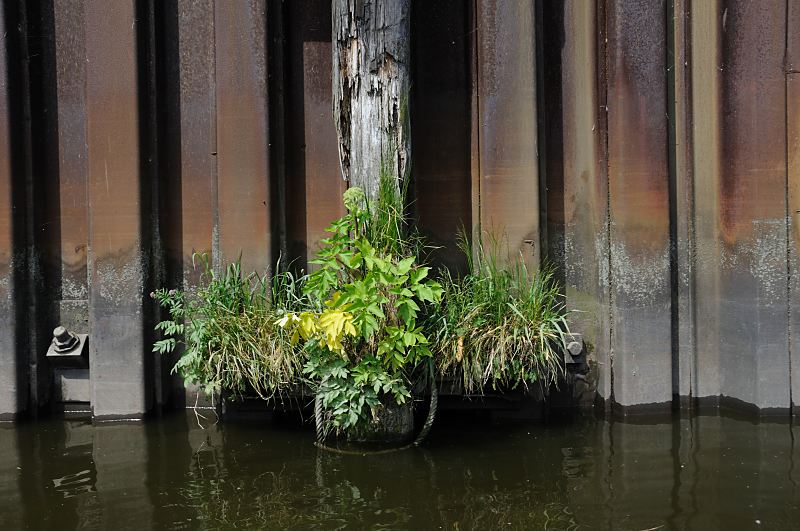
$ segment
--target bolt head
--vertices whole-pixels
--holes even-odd
[[[577,341],[572,341],[567,345],[567,349],[573,357],[580,355],[583,349],[582,343]]]
[[[65,341],[69,339],[69,334],[66,328],[62,326],[59,326],[54,329],[53,334],[54,338],[60,341]]]

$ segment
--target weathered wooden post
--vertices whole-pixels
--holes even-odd
[[[342,176],[352,186],[362,187],[369,197],[376,197],[382,172],[400,182],[410,168],[411,145],[408,113],[410,78],[410,0],[333,0],[333,115],[337,132],[339,153]]]
[[[410,168],[411,149],[409,115],[410,61],[410,0],[333,0],[332,17],[332,40],[333,117],[336,128],[341,174],[350,186],[360,186],[371,199],[377,198],[382,177],[389,178],[397,187],[405,179]],[[410,403],[398,408],[391,399],[370,424],[348,438],[353,442],[388,443],[405,441],[412,436],[413,420]]]

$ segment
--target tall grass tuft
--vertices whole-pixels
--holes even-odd
[[[489,385],[494,389],[510,389],[538,382],[544,385],[555,383],[562,372],[565,336],[568,332],[567,313],[551,267],[544,267],[533,275],[520,257],[507,263],[499,261],[496,242],[490,251],[479,242],[475,243],[474,254],[466,237],[461,235],[460,246],[468,260],[469,272],[460,279],[443,270],[441,281],[444,291],[442,308],[431,320],[437,347],[438,368],[441,375],[461,376],[466,394],[480,392]]]
[[[423,246],[422,240],[413,228],[406,214],[409,180],[404,178],[399,184],[392,173],[387,170],[382,170],[380,177],[377,197],[373,200],[367,201],[366,206],[369,212],[369,220],[366,224],[364,236],[377,249],[396,256],[418,256]]]
[[[180,373],[188,383],[200,385],[210,394],[224,390],[236,396],[251,390],[264,399],[281,398],[300,381],[305,359],[300,348],[292,344],[285,331],[275,324],[284,312],[301,309],[307,302],[302,293],[302,279],[287,271],[278,271],[270,278],[253,273],[243,276],[239,261],[229,264],[222,274],[215,273],[209,266],[207,259],[201,256],[199,261],[204,273],[196,293],[190,295],[176,290],[159,290],[152,295],[169,311],[170,317],[156,326],[166,337],[154,345],[154,351],[164,353],[173,351],[179,342],[185,347],[173,370]]]

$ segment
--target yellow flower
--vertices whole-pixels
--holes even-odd
[[[317,337],[321,345],[338,354],[344,354],[344,347],[342,342],[345,336],[355,336],[357,332],[353,322],[353,315],[341,309],[333,309],[329,307],[320,314],[309,312],[303,312],[298,315],[290,312],[274,323],[284,329],[292,331],[291,343],[296,345],[301,338],[305,341]]]

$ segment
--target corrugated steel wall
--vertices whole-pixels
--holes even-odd
[[[456,249],[457,231],[493,231],[530,262],[554,261],[575,315],[573,328],[586,336],[595,368],[584,396],[627,413],[683,407],[741,405],[765,413],[788,412],[800,391],[800,293],[797,221],[800,159],[800,1],[796,0],[603,0],[599,1],[415,0],[412,12],[412,64],[413,215],[437,249],[436,261],[460,269],[465,262]],[[135,416],[182,399],[182,386],[167,375],[171,361],[149,353],[156,310],[146,294],[157,285],[192,287],[199,277],[190,260],[193,252],[209,252],[216,266],[240,256],[246,269],[268,270],[279,257],[305,266],[328,222],[340,215],[341,181],[331,109],[331,32],[329,0],[212,0],[5,0],[0,17],[0,245],[0,417],[38,410],[51,402],[51,371],[44,357],[52,328],[59,323],[90,334],[91,404],[98,417]]]

